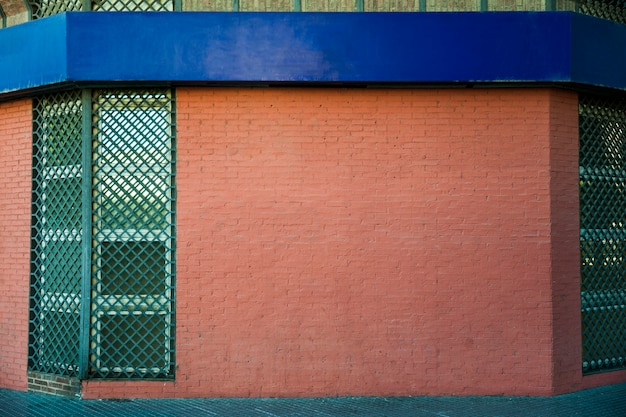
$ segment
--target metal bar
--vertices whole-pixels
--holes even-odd
[[[301,0],[294,0],[294,11],[297,12],[301,12],[302,10]]]
[[[232,11],[236,12],[240,11],[240,7],[239,0],[232,0]]]
[[[29,0],[23,0],[23,2],[27,11],[27,20],[30,21],[32,20],[32,8]]]
[[[3,10],[1,4],[0,6],[0,17],[2,20],[2,28],[6,28],[7,23],[6,22],[6,15]]]
[[[427,1],[425,0],[419,0],[419,11],[423,12],[427,11]]]
[[[92,1],[90,0],[82,0],[82,10],[85,11],[91,11],[92,9]]]
[[[92,91],[86,88],[82,93],[81,101],[82,107],[82,215],[82,258],[81,267],[82,267],[80,333],[79,352],[79,373],[81,380],[87,376],[89,353],[89,341],[91,306],[91,271],[92,223],[91,203],[92,189],[92,128],[91,124],[92,118]]]
[[[480,5],[480,10],[483,11],[488,11],[488,0],[481,0]]]
[[[174,0],[174,11],[182,11],[182,0]]]
[[[545,9],[547,11],[552,11],[556,10],[556,0],[546,0]]]
[[[356,5],[356,11],[359,12],[363,12],[364,10],[364,0],[357,0]]]

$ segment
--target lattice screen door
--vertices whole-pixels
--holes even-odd
[[[585,373],[616,369],[626,367],[626,100],[596,96],[581,95],[580,106],[580,228],[583,367]]]

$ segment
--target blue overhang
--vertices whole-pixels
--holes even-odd
[[[149,83],[227,84],[248,83],[380,84],[412,85],[416,84],[521,83],[580,84],[626,90],[626,25],[568,12],[418,13],[246,13],[175,12],[168,13],[70,12],[0,30],[0,96],[30,94],[34,90],[73,84],[85,86],[116,82]]]

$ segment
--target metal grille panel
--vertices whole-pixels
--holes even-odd
[[[82,108],[80,91],[39,98],[33,102],[33,232],[31,259],[31,302],[30,325],[29,365],[32,370],[69,376],[77,376],[79,369],[79,330],[81,293],[82,215],[81,189],[82,175]]]
[[[93,377],[160,378],[173,376],[174,346],[173,318],[174,280],[174,187],[173,118],[171,93],[164,91],[100,91],[93,99],[94,138],[93,155],[93,208],[92,323],[90,333],[90,372]]]
[[[174,11],[174,0],[96,0],[92,2],[92,10],[97,11]]]
[[[589,373],[626,367],[626,261],[625,257],[626,243],[626,98],[607,98],[581,95],[579,107],[580,115],[580,225],[582,318],[583,372]]]
[[[42,18],[56,14],[71,11],[79,11],[83,10],[83,5],[82,0],[28,0],[28,3],[32,12],[31,17],[33,20]]]
[[[579,12],[589,15],[615,21],[621,23],[626,23],[626,3],[622,0],[578,0]]]
[[[82,0],[28,0],[28,4],[31,10],[31,19],[34,20],[65,12],[89,10],[98,11],[174,11],[174,0],[96,0],[89,2],[85,2]]]

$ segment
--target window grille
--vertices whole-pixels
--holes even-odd
[[[579,107],[580,151],[580,226],[582,329],[583,357],[583,372],[588,373],[622,368],[626,367],[626,138],[626,98],[609,98],[581,95]]]
[[[91,9],[94,11],[174,11],[174,0],[95,0],[91,2]]]
[[[174,348],[174,275],[175,271],[174,170],[174,101],[171,91],[98,91],[93,93],[76,91],[51,95],[35,100],[33,108],[33,194],[31,272],[29,368],[34,371],[81,378],[173,378]]]
[[[90,367],[94,375],[101,377],[123,376],[128,377],[163,377],[171,374],[173,358],[173,335],[174,249],[173,141],[172,100],[170,94],[165,92],[144,91],[131,93],[124,91],[101,91],[94,97],[94,120],[93,217],[92,314]]]
[[[31,19],[33,20],[42,18],[56,14],[72,11],[79,11],[83,10],[83,0],[28,0],[27,3],[31,12]]]
[[[32,20],[39,19],[56,14],[72,11],[84,11],[88,10],[99,11],[174,11],[174,4],[175,0],[27,0],[27,4],[30,9]]]
[[[77,376],[79,366],[79,339],[82,266],[81,262],[83,229],[81,180],[82,176],[82,124],[81,97],[79,92],[69,92],[39,99],[34,101],[33,122],[34,147],[33,152],[33,230],[31,264],[31,299],[29,359],[32,370],[69,376]]]
[[[626,3],[622,0],[577,0],[579,10],[581,13],[622,23],[626,23]]]

